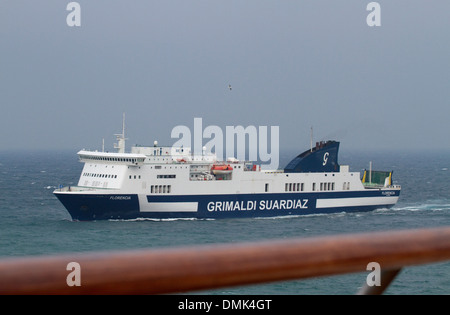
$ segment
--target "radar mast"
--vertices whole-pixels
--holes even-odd
[[[125,113],[123,113],[122,132],[121,134],[115,134],[117,142],[114,146],[115,149],[118,149],[118,153],[125,153],[125,140],[127,140],[125,137]]]

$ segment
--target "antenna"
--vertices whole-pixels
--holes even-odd
[[[310,139],[310,150],[312,153],[313,149],[313,126],[311,126]]]
[[[123,117],[122,132],[122,136],[125,137],[125,113],[123,113]]]
[[[116,138],[118,142],[117,144],[114,144],[114,148],[118,149],[118,153],[125,153],[125,140],[127,140],[125,137],[125,113],[123,113],[122,132],[122,134],[115,134]]]

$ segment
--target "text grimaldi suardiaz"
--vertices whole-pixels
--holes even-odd
[[[231,211],[272,210],[289,210],[304,209],[308,209],[308,199],[295,199],[279,200],[275,199],[273,200],[263,200],[233,201],[216,201],[208,202],[207,207],[208,212],[220,211]]]

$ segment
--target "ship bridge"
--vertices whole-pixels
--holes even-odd
[[[142,165],[147,157],[143,154],[123,153],[117,153],[103,152],[82,150],[77,153],[79,157],[80,162],[88,162],[103,163],[101,162],[112,164],[116,163],[119,164],[125,164],[131,166],[135,166]]]

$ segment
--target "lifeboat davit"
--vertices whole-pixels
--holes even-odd
[[[211,169],[212,173],[216,175],[224,174],[228,174],[232,172],[233,169],[234,168],[229,165],[213,165]]]

